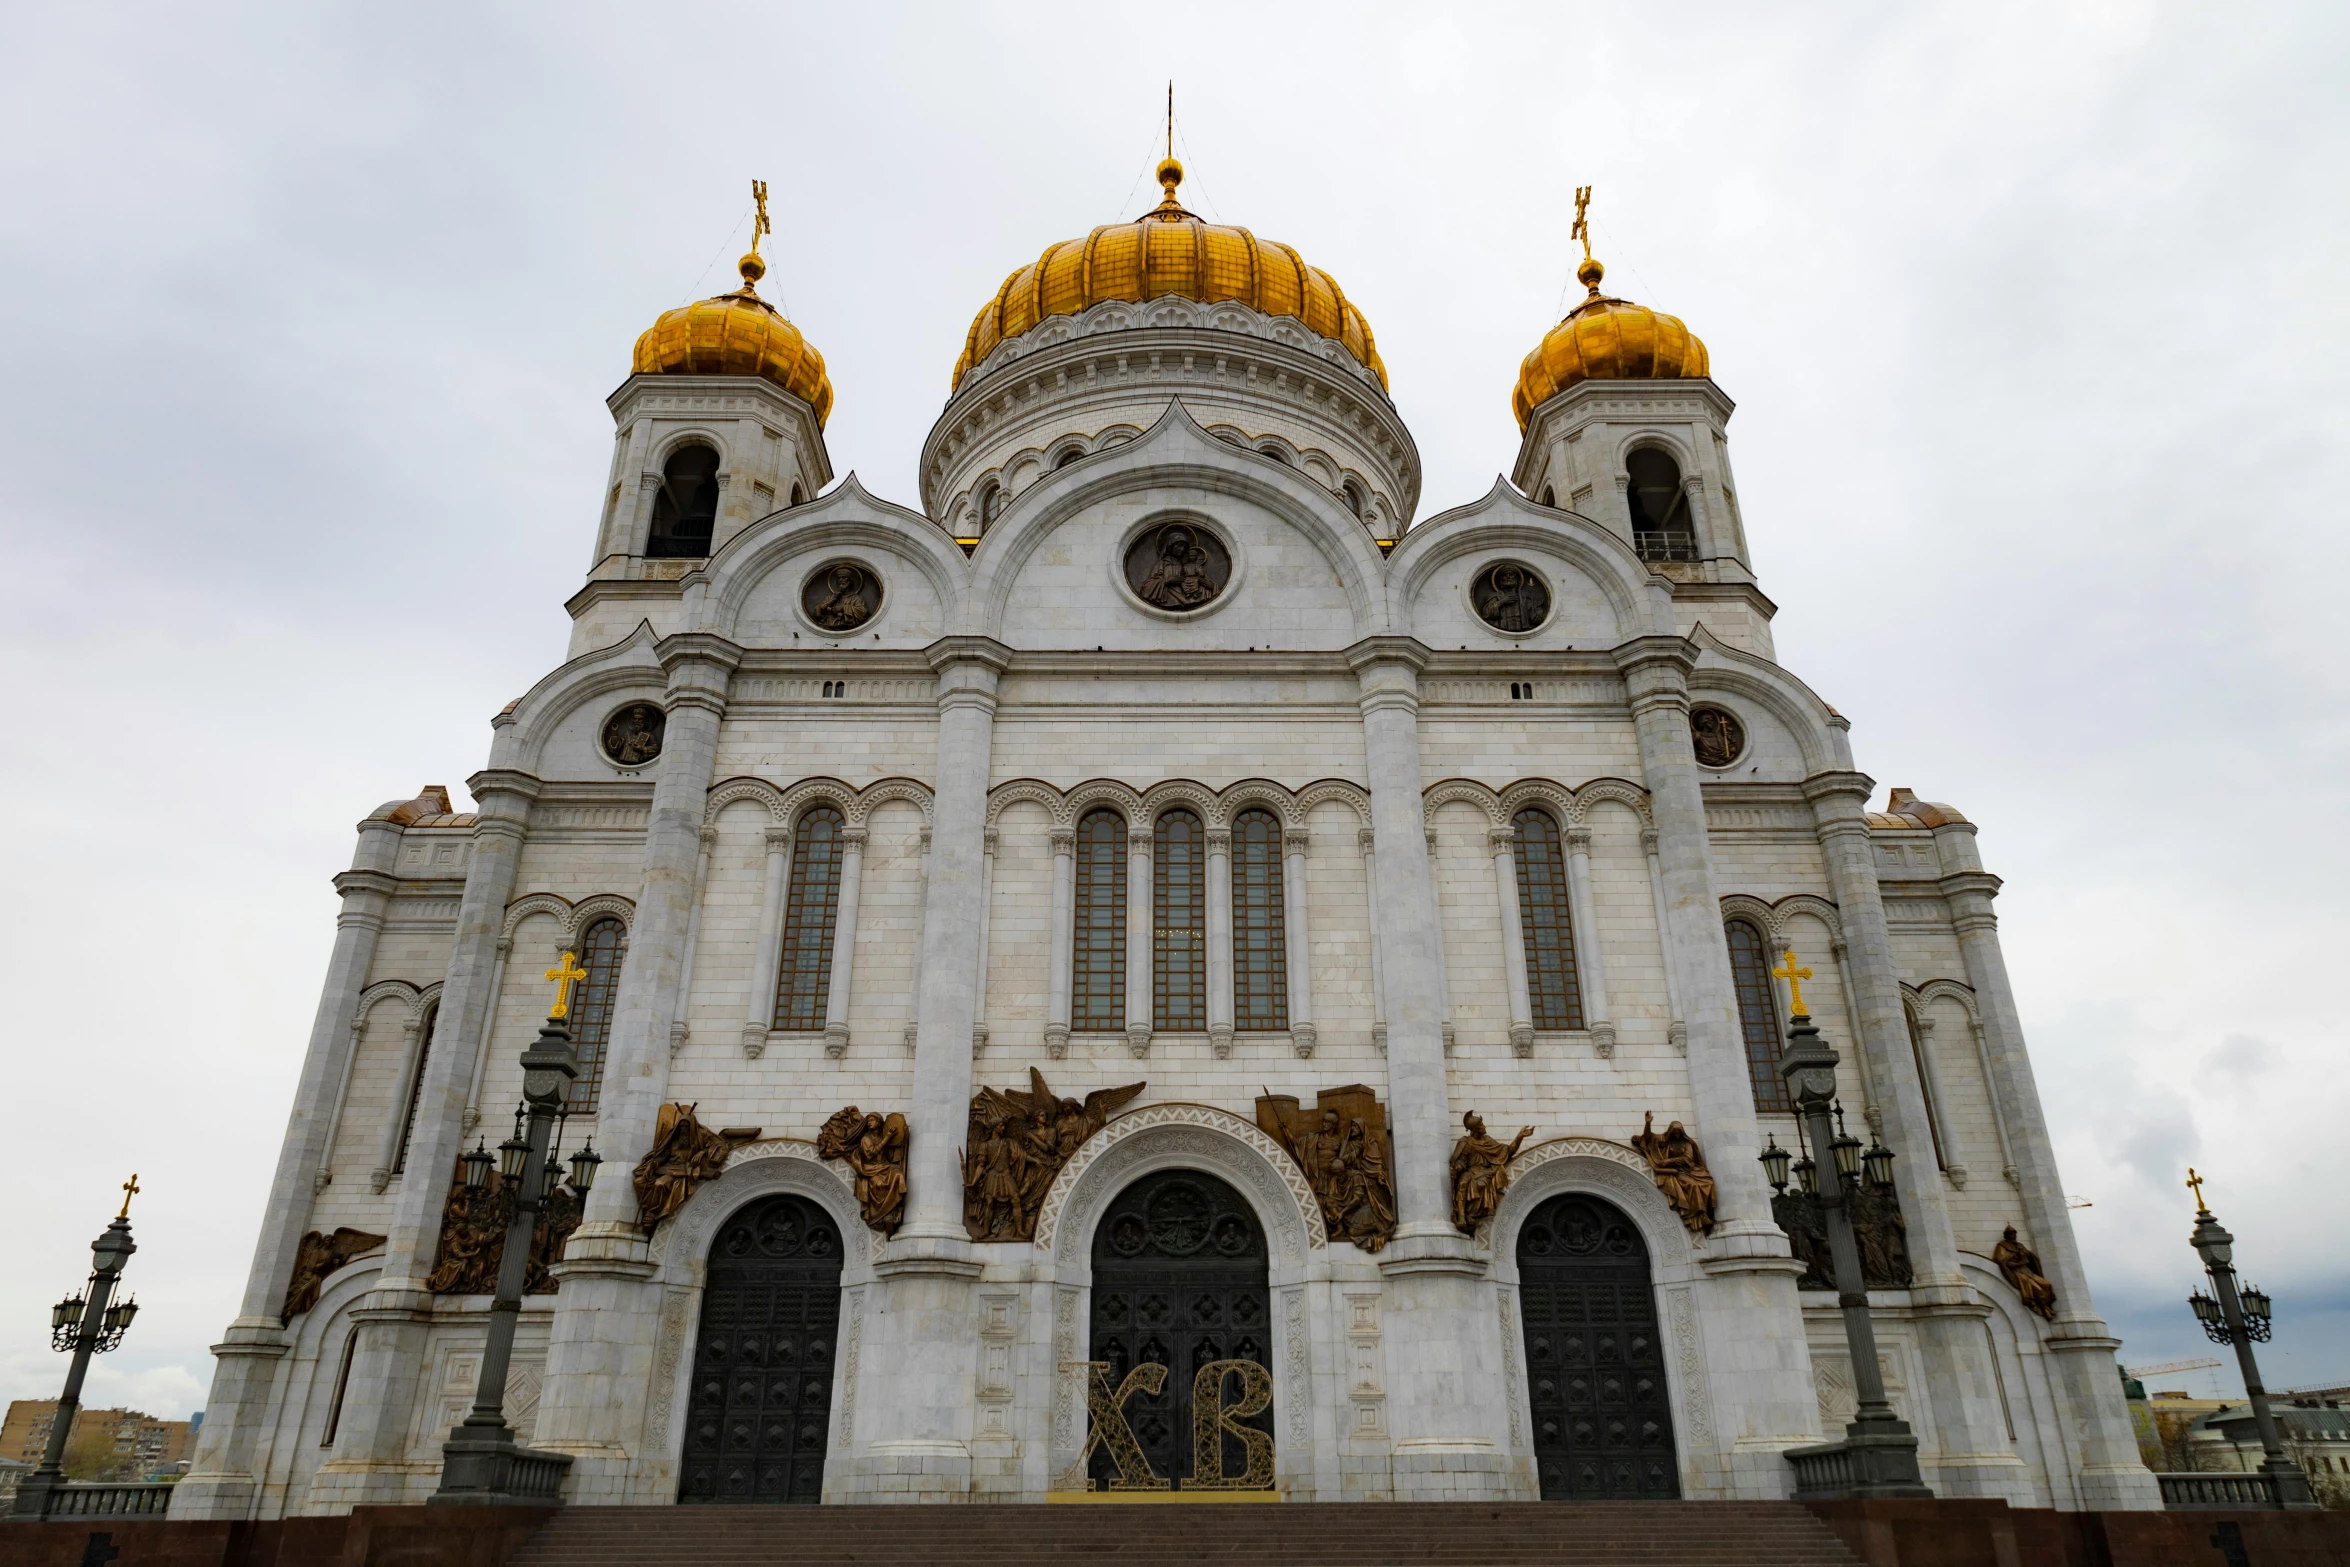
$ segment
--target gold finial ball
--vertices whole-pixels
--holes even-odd
[[[1157,167],[1157,178],[1164,188],[1171,191],[1181,183],[1184,177],[1184,170],[1180,161],[1170,156],[1162,161]]]
[[[1604,265],[1595,259],[1587,257],[1579,264],[1576,275],[1578,280],[1590,288],[1596,289],[1604,275]]]
[[[739,271],[746,283],[754,284],[762,278],[767,268],[762,258],[755,251],[744,254],[738,262]]]

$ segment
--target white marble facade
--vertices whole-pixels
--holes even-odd
[[[1785,1496],[1788,1446],[1818,1441],[1850,1412],[1849,1369],[1829,1296],[1800,1296],[1755,1154],[1792,1119],[1755,1111],[1722,922],[1738,914],[1812,967],[1811,1010],[1844,1059],[1844,1096],[1897,1151],[1916,1285],[1876,1297],[1889,1381],[1938,1493],[2065,1508],[2154,1505],[2068,1220],[1970,824],[1906,796],[1873,815],[1842,717],[1776,661],[1726,450],[1730,403],[1711,381],[1584,381],[1536,409],[1514,480],[1419,523],[1417,453],[1377,379],[1291,321],[1170,300],[1055,318],[975,366],[925,446],[918,511],[834,481],[811,408],[757,377],[636,374],[615,395],[616,461],[567,660],[499,714],[470,815],[427,793],[361,823],[332,961],[242,1309],[223,1341],[200,1449],[175,1517],[273,1517],[423,1499],[470,1381],[487,1302],[425,1290],[454,1154],[501,1127],[549,990],[536,977],[599,915],[629,924],[593,1139],[608,1160],[552,1296],[527,1303],[510,1407],[534,1444],[573,1455],[573,1503],[674,1500],[705,1254],[719,1223],[751,1198],[789,1190],[830,1209],[850,1237],[823,1487],[827,1500],[1040,1500],[1085,1433],[1083,1397],[1061,1364],[1083,1358],[1093,1224],[1126,1182],[1174,1166],[1217,1173],[1254,1207],[1270,1245],[1278,1487],[1294,1500],[1533,1496],[1515,1234],[1535,1204],[1562,1191],[1598,1194],[1635,1220],[1651,1252],[1683,1496]],[[1190,804],[1215,836],[1251,804],[1282,822],[1291,1028],[1193,1033],[1071,1031],[1066,890],[1071,825],[1104,801],[1145,827],[1166,801]],[[1031,1246],[968,1240],[956,1158],[974,1085],[1020,1086],[1035,1065],[1065,1094],[1146,1078],[1148,1087],[1062,1170]],[[1393,1121],[1400,1234],[1376,1257],[1331,1239],[1299,1173],[1252,1122],[1256,1095],[1374,1086]],[[771,1029],[783,864],[800,810],[838,809],[858,850],[824,1030]],[[1534,1027],[1509,867],[1512,812],[1544,804],[1567,836],[1587,1027]],[[626,1179],[665,1100],[762,1133],[648,1241]],[[843,1171],[814,1157],[818,1124],[846,1103],[906,1113],[913,1128],[908,1221],[886,1242],[859,1225]],[[1205,609],[1175,614],[1139,599],[1118,568],[1131,537],[1172,518],[1212,529],[1230,550],[1231,582]],[[708,559],[647,558],[648,501],[667,455],[688,441],[718,450],[725,493]],[[1473,1238],[1449,1224],[1446,1159],[1465,1110],[1534,1129],[1499,1217]],[[1689,1124],[1721,1185],[1720,1227],[1692,1238],[1627,1145],[1647,1112]],[[1651,567],[1633,550],[1625,459],[1645,444],[1672,453],[1690,498],[1697,560]],[[389,1236],[287,1325],[277,1315],[300,1235],[345,1225]],[[851,631],[826,631],[802,607],[809,573],[845,558],[883,583],[881,611]],[[1485,624],[1467,584],[1504,558],[1545,580],[1549,617],[1520,634]],[[2045,1259],[2061,1314],[2029,1316],[1986,1258],[2011,1222]],[[668,711],[659,758],[623,767],[598,741],[608,714],[638,700]],[[1728,767],[1697,764],[1690,704],[1734,712],[1747,744]]]

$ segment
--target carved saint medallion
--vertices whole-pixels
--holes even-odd
[[[1735,715],[1722,708],[1710,706],[1692,707],[1690,719],[1695,756],[1699,764],[1710,767],[1725,767],[1738,760],[1746,748],[1746,737],[1742,723]]]
[[[1181,612],[1203,607],[1218,597],[1230,580],[1232,565],[1228,548],[1211,530],[1189,521],[1176,521],[1143,531],[1129,546],[1124,564],[1126,580],[1140,599],[1160,609]]]
[[[864,565],[848,561],[833,561],[812,574],[803,585],[802,605],[810,622],[828,631],[849,631],[866,624],[878,613],[883,598],[880,578]]]
[[[623,706],[607,718],[600,737],[605,754],[617,765],[631,767],[652,761],[661,754],[666,718],[663,708],[648,702],[635,702]]]
[[[1503,561],[1490,564],[1472,580],[1470,598],[1479,617],[1497,629],[1514,633],[1530,632],[1541,626],[1549,615],[1551,601],[1548,586],[1530,568],[1515,562]]]

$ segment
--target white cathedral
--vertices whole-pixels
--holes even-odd
[[[1292,249],[1185,211],[1172,158],[1155,210],[1043,250],[978,311],[907,507],[833,476],[824,360],[759,293],[756,244],[738,291],[666,312],[637,342],[566,660],[500,712],[468,814],[433,786],[360,822],[334,947],[239,1316],[228,1327],[178,1518],[274,1518],[425,1499],[481,1371],[505,1186],[493,1163],[560,966],[583,971],[567,1018],[580,1057],[558,1159],[592,1145],[605,1164],[549,1207],[504,1395],[530,1448],[568,1457],[567,1503],[1043,1501],[1107,1483],[1264,1489],[1288,1500],[1788,1497],[1795,1449],[1840,1432],[1856,1380],[1802,1184],[1775,1196],[1766,1150],[1808,1156],[1779,1073],[1793,985],[1833,1047],[1851,1135],[1893,1156],[1859,1208],[1884,1379],[1936,1494],[2068,1509],[2158,1506],[2069,1221],[1971,823],[1900,788],[1875,812],[1842,715],[1777,661],[1705,346],[1675,318],[1606,294],[1586,249],[1583,300],[1523,361],[1513,403],[1524,436],[1509,482],[1422,521],[1418,456],[1361,311]]]

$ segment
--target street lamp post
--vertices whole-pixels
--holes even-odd
[[[2222,1227],[2204,1203],[2201,1177],[2190,1167],[2187,1185],[2195,1192],[2198,1208],[2191,1244],[2203,1260],[2214,1294],[2192,1293],[2189,1301],[2211,1341],[2233,1345],[2265,1456],[2259,1472],[2271,1478],[2279,1507],[2294,1509],[2318,1508],[2305,1472],[2285,1453],[2251,1345],[2270,1338],[2270,1302],[2264,1291],[2248,1286],[2239,1291],[2232,1261],[2233,1235]]]
[[[521,1054],[528,1125],[499,1150],[501,1173],[517,1192],[515,1210],[507,1229],[475,1398],[470,1412],[445,1441],[441,1486],[428,1499],[428,1505],[547,1504],[559,1503],[561,1482],[572,1461],[568,1455],[535,1451],[519,1445],[503,1414],[504,1393],[538,1217],[559,1171],[549,1149],[569,1084],[579,1076],[576,1051],[565,1021],[571,984],[586,976],[568,950],[547,978],[559,985],[557,999],[534,1044]],[[573,1184],[584,1199],[600,1159],[589,1147],[573,1159]],[[465,1157],[467,1183],[487,1178],[488,1155],[479,1151]]]
[[[56,1494],[67,1486],[62,1465],[92,1354],[108,1352],[119,1346],[138,1309],[134,1299],[113,1303],[110,1298],[135,1247],[127,1216],[131,1198],[140,1191],[135,1173],[123,1186],[124,1200],[121,1210],[93,1244],[93,1269],[84,1294],[59,1301],[52,1315],[52,1348],[73,1354],[40,1465],[19,1484],[9,1516],[21,1519],[40,1519],[50,1513]]]
[[[1892,1154],[1880,1145],[1863,1152],[1859,1139],[1837,1132],[1832,1120],[1839,1056],[1822,1038],[1805,1011],[1799,981],[1812,977],[1809,969],[1798,969],[1791,950],[1775,975],[1790,982],[1792,1013],[1782,1071],[1813,1150],[1825,1160],[1808,1182],[1825,1222],[1835,1286],[1843,1318],[1858,1405],[1842,1442],[1787,1450],[1797,1470],[1799,1498],[1930,1498],[1918,1464],[1916,1436],[1893,1410],[1886,1396],[1867,1297],[1865,1276],[1851,1220],[1849,1197],[1862,1178],[1889,1184]],[[1775,1187],[1785,1189],[1787,1155],[1773,1146],[1760,1156]]]

